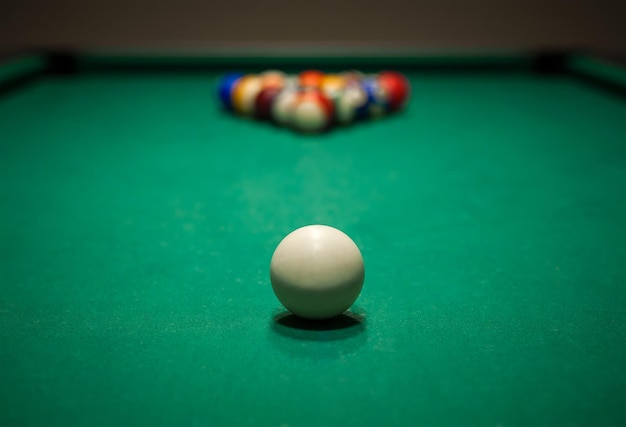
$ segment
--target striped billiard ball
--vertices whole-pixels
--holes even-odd
[[[334,107],[332,102],[321,91],[313,89],[309,90],[304,89],[298,92],[294,103],[291,121],[294,129],[300,132],[307,133],[317,133],[329,129],[332,123],[334,114]]]
[[[320,86],[321,91],[330,99],[334,101],[337,99],[346,86],[346,79],[342,75],[336,74],[326,74],[322,79]]]
[[[361,85],[366,95],[366,102],[357,108],[356,116],[360,119],[379,118],[385,114],[389,109],[389,97],[384,87],[379,82],[376,76],[370,76],[362,81]]]
[[[357,111],[367,104],[367,94],[360,84],[351,83],[346,86],[335,101],[335,119],[339,124],[346,125],[354,122],[357,118]]]

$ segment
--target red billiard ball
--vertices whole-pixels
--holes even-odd
[[[402,109],[406,104],[410,96],[410,85],[407,79],[400,73],[392,71],[386,71],[380,73],[377,78],[379,84],[387,94],[388,98],[388,103],[390,111],[396,111]]]
[[[320,91],[315,89],[306,89],[298,92],[292,110],[291,125],[296,130],[305,133],[314,133],[321,132],[328,129],[332,123],[334,115],[334,106],[327,96]]]
[[[256,99],[255,106],[255,116],[260,119],[267,120],[271,119],[272,107],[274,102],[282,90],[282,88],[278,86],[268,86],[261,90],[258,95]]]

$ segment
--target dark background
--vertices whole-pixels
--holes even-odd
[[[238,49],[269,48],[302,51],[333,48],[364,49],[396,48],[423,51],[454,51],[478,49],[543,49],[580,48],[626,57],[626,2],[622,0],[388,0],[381,1],[319,0],[314,1],[280,0],[264,1],[242,0],[212,1],[178,0],[155,1],[143,0],[114,1],[48,0],[0,0],[0,48],[4,51],[32,47],[77,48],[199,50],[224,49],[234,52]]]

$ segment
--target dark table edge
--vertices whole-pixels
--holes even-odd
[[[534,73],[547,76],[568,76],[626,100],[626,66],[591,52],[576,50],[549,50],[465,53],[419,54],[408,52],[389,52],[345,54],[338,53],[301,55],[281,54],[244,54],[236,55],[225,53],[170,54],[166,53],[117,52],[29,49],[6,53],[0,57],[0,95],[20,88],[44,76],[71,76],[81,73],[198,73],[239,70],[246,72],[256,72],[269,68],[279,69],[291,72],[313,67],[328,71],[355,69],[372,72],[388,69],[426,73],[502,73],[509,72]],[[4,64],[11,64],[14,72],[2,72]]]

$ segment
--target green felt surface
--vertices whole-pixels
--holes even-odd
[[[626,424],[626,105],[622,100],[572,79],[518,74],[409,74],[415,95],[406,113],[311,138],[225,114],[214,105],[214,74],[115,74],[43,79],[0,98],[0,426],[395,426],[617,426]],[[288,231],[309,223],[327,223],[347,232],[361,248],[366,264],[366,284],[353,310],[362,321],[343,328],[312,330],[274,319],[284,313],[271,291],[268,268],[273,249]]]

